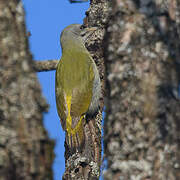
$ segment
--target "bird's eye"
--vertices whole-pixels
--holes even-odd
[[[80,27],[81,31],[80,34],[83,38],[86,34],[86,30],[84,29],[88,28],[84,25],[81,25]]]
[[[87,27],[85,25],[81,25],[80,28],[82,30]]]

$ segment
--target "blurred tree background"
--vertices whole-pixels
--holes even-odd
[[[107,166],[103,173],[105,179],[155,179],[159,180],[163,179],[180,179],[180,155],[179,151],[180,141],[180,106],[178,94],[179,79],[180,75],[179,59],[180,39],[180,4],[178,0],[141,0],[137,1],[131,0],[110,2],[107,0],[91,0],[89,9],[87,10],[84,22],[87,26],[95,26],[99,28],[99,33],[88,42],[87,46],[98,66],[100,73],[103,87],[105,79],[106,93],[103,89],[103,96],[106,96],[106,116],[104,128],[104,157],[107,161]],[[26,29],[24,19],[24,13],[21,1],[17,0],[0,0],[0,180],[23,179],[52,179],[52,164],[54,156],[53,152],[54,142],[49,139],[42,123],[43,115],[48,109],[47,103],[41,94],[40,86],[37,80],[36,73],[33,67],[34,62],[29,51]],[[76,167],[65,171],[70,175],[75,174],[77,180],[76,173],[84,176],[83,171],[78,171]],[[81,164],[87,170],[89,167],[93,169],[92,165],[88,164]],[[105,61],[105,72],[103,63]],[[95,178],[98,179],[98,172]],[[93,159],[95,163],[97,159]]]

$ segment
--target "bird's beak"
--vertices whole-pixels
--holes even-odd
[[[94,31],[98,29],[97,27],[89,27],[88,29],[88,27],[84,29],[89,32],[90,32]]]
[[[80,33],[82,37],[84,42],[86,42],[86,40],[99,28],[95,27],[88,27],[90,28],[85,28],[80,32],[82,33]]]

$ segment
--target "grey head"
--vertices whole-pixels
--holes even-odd
[[[83,46],[84,42],[83,44],[83,40],[80,34],[81,34],[81,29],[82,29],[80,24],[72,24],[68,26],[62,31],[60,39],[61,44],[62,48],[63,49],[72,48],[72,46],[80,45]]]
[[[62,31],[60,39],[60,41],[63,49],[64,47],[64,46],[68,47],[71,45],[69,44],[80,46],[84,46],[85,42],[87,39],[97,28],[84,28],[84,26],[79,24],[72,24],[68,26]]]

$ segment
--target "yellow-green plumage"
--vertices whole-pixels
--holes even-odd
[[[62,52],[62,57],[58,64],[56,72],[56,100],[58,113],[60,117],[62,126],[66,133],[66,137],[67,143],[70,147],[75,148],[83,144],[84,142],[84,127],[85,115],[89,110],[92,101],[95,76],[97,74],[95,65],[89,53],[86,49],[81,38],[74,36],[72,32],[68,32],[68,26],[63,32],[61,36]]]

